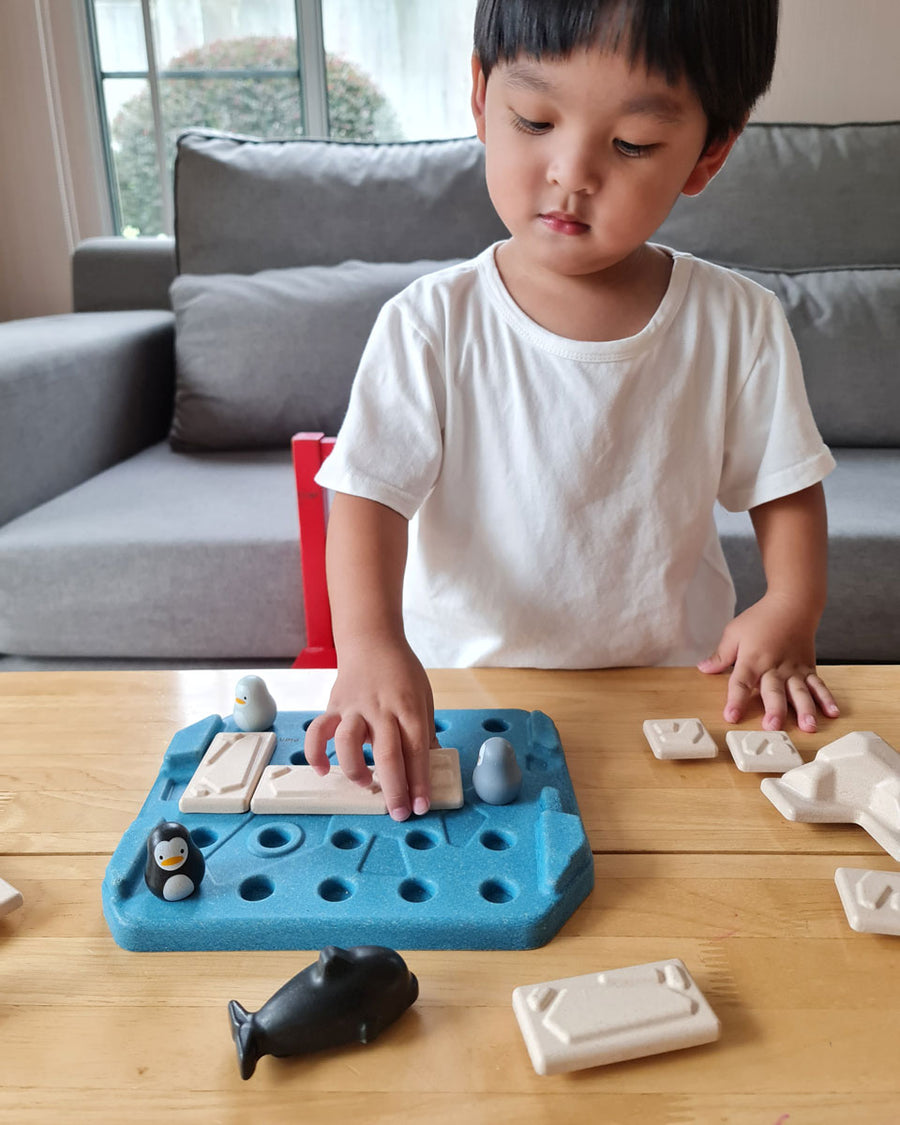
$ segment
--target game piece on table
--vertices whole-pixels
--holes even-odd
[[[766,778],[761,783],[762,792],[786,818],[793,821],[858,824],[896,860],[900,860],[900,754],[875,733],[857,731],[846,735],[820,748],[813,761],[789,771],[780,778]]]
[[[264,769],[271,757],[276,744],[276,735],[271,732],[234,732],[217,734],[211,743],[193,777],[179,800],[180,812],[200,812],[239,813],[249,811],[252,797]]]
[[[375,770],[370,785],[364,787],[348,779],[339,768],[332,768],[326,776],[319,776],[311,766],[283,764],[269,767],[264,770],[250,806],[252,812],[265,814],[292,813],[323,815],[362,815],[387,814],[387,806]],[[430,750],[431,808],[437,810],[460,808],[464,802],[458,751],[452,748],[437,747]]]
[[[0,877],[0,918],[23,906],[23,897],[21,893]]]
[[[515,800],[520,792],[522,781],[522,773],[517,760],[514,748],[508,740],[497,735],[485,740],[479,750],[477,761],[473,771],[472,779],[475,790],[481,800],[493,805],[506,805]]]
[[[900,935],[900,872],[856,869],[840,867],[835,871],[835,881],[849,925],[856,931],[886,935]]]
[[[719,1039],[721,1024],[679,958],[515,988],[512,1004],[535,1071],[541,1075],[552,1075],[703,1044]]]
[[[277,706],[263,679],[255,675],[248,675],[239,680],[235,690],[235,703],[233,716],[236,726],[241,730],[247,732],[268,730],[274,723],[277,713]]]
[[[727,746],[738,769],[745,772],[783,773],[805,763],[785,731],[745,731],[729,730],[725,736]]]
[[[398,953],[386,947],[366,946],[344,949],[330,946],[322,950],[317,961],[300,972],[279,989],[257,1012],[250,1013],[233,999],[228,1005],[242,1079],[247,1079],[253,1074],[259,1058],[267,1054],[277,1057],[294,1056],[353,1042],[369,1043],[413,1004],[418,996],[418,982]]]
[[[176,822],[166,822],[156,826],[147,841],[147,860],[145,870],[145,881],[148,888],[157,897],[166,901],[179,901],[192,895],[199,885],[205,873],[205,861],[203,855],[191,839],[189,831],[182,825]]]
[[[687,719],[648,719],[643,722],[643,731],[653,753],[660,760],[682,759],[701,759],[716,758],[719,749],[702,722],[696,718]]]

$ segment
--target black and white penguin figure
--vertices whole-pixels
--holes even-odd
[[[149,836],[147,843],[147,861],[145,869],[145,881],[150,891],[158,897],[168,901],[176,901],[189,897],[199,885],[205,873],[205,861],[201,852],[193,842],[187,828],[176,822],[165,822],[158,825]]]

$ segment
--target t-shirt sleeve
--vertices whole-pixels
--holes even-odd
[[[324,462],[315,478],[319,486],[383,503],[410,520],[427,497],[441,469],[444,402],[443,366],[437,349],[401,303],[394,299],[381,310],[368,340],[355,377],[346,414],[331,454]]]
[[[799,354],[781,305],[773,294],[764,311],[764,322],[754,362],[743,383],[737,387],[727,413],[722,474],[718,495],[719,502],[729,511],[742,511],[807,488],[823,479],[834,467],[834,459],[820,436],[807,399]]]

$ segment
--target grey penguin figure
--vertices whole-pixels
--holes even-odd
[[[193,843],[189,831],[182,825],[176,822],[163,822],[154,828],[147,840],[147,857],[145,869],[145,882],[149,890],[158,897],[166,901],[177,901],[191,896],[199,885],[205,873],[205,860],[199,848]]]
[[[473,784],[477,794],[482,801],[494,805],[503,805],[511,803],[518,797],[522,782],[522,773],[513,747],[507,739],[500,737],[490,737],[482,743],[473,772]]]
[[[277,1057],[299,1055],[352,1042],[368,1043],[412,1005],[418,996],[418,982],[398,952],[379,946],[362,946],[345,949],[329,946],[321,951],[317,961],[289,980],[256,1012],[249,1012],[233,999],[228,1005],[242,1079],[247,1079],[253,1074],[259,1058],[267,1054]]]
[[[245,732],[261,732],[271,728],[277,714],[277,706],[263,679],[255,675],[248,675],[239,680],[235,690],[235,701],[233,716],[235,723],[239,729]]]

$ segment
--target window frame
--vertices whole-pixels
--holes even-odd
[[[104,88],[106,79],[133,79],[146,81],[149,88],[153,119],[156,165],[162,202],[164,233],[170,236],[174,234],[174,206],[166,165],[164,126],[160,107],[159,80],[221,77],[297,77],[304,137],[327,138],[329,131],[326,60],[321,0],[294,0],[297,53],[297,68],[160,71],[157,65],[150,0],[140,0],[147,65],[147,70],[106,71],[102,65],[94,0],[84,0],[88,28],[92,70],[104,156],[105,176],[114,227],[117,233],[122,233],[123,223]]]

